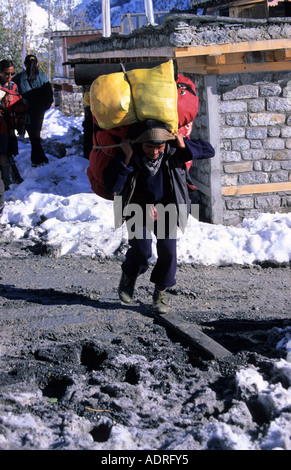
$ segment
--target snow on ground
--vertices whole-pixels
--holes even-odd
[[[0,221],[2,238],[18,240],[24,238],[42,242],[54,248],[59,256],[70,254],[92,256],[113,256],[126,241],[127,233],[124,227],[115,231],[113,225],[113,213],[112,202],[101,199],[92,193],[86,173],[88,161],[81,156],[81,146],[75,145],[82,127],[82,118],[70,118],[62,116],[58,109],[52,107],[47,113],[42,135],[67,146],[67,156],[60,158],[48,153],[49,165],[38,168],[30,168],[30,146],[27,140],[19,141],[19,154],[16,159],[17,166],[24,180],[20,185],[12,185],[10,190],[6,192],[6,205]],[[290,262],[291,256],[291,213],[287,214],[261,214],[258,218],[245,220],[241,227],[229,227],[202,223],[191,217],[186,231],[179,239],[178,245],[179,263],[199,263],[207,265],[214,265],[234,263],[249,264],[258,261]],[[246,397],[256,389],[259,402],[273,410],[287,409],[291,403],[291,387],[283,388],[280,382],[267,383],[256,368],[249,367],[240,371],[237,377],[238,386],[242,395]],[[261,443],[261,449],[288,449],[291,432],[288,412],[284,422],[284,414],[273,421],[268,434]],[[213,423],[204,431],[214,437],[224,438],[235,449],[252,449],[251,443],[243,441],[246,437],[234,434],[231,427],[224,423]],[[278,346],[282,352],[283,359],[274,365],[274,375],[282,374],[290,385],[291,369],[291,330],[287,327],[284,338]]]
[[[58,109],[52,108],[47,112],[42,136],[66,146],[67,152],[64,158],[54,157],[54,148],[52,144],[52,155],[48,154],[50,164],[44,167],[30,168],[30,143],[23,140],[19,142],[19,154],[15,160],[20,173],[24,180],[20,185],[11,185],[11,190],[6,193],[6,204],[0,223],[5,226],[4,235],[15,239],[28,238],[45,243],[55,248],[59,255],[75,254],[93,256],[111,256],[127,241],[127,232],[124,226],[118,230],[114,230],[113,219],[113,203],[100,198],[92,193],[86,172],[88,161],[83,158],[80,145],[75,145],[82,130],[82,117],[72,118],[63,116]],[[231,227],[201,223],[191,216],[185,233],[179,234],[178,249],[179,263],[200,263],[206,265],[227,264],[231,263],[248,264],[258,261],[290,262],[291,256],[291,214],[268,214],[261,214],[258,218],[245,220],[241,227]]]

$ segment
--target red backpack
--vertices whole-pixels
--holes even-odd
[[[198,112],[199,104],[199,99],[196,94],[196,89],[195,85],[189,78],[179,74],[176,81],[178,94],[177,106],[178,116],[178,123],[179,133],[186,137],[190,137],[193,125],[193,122]],[[188,172],[192,164],[192,160],[186,163]]]
[[[99,128],[94,116],[93,118],[93,124],[96,129],[93,133],[93,146],[89,156],[89,166],[87,169],[87,175],[94,193],[103,198],[109,200],[114,200],[114,195],[106,187],[103,180],[103,172],[104,170],[115,155],[117,145],[121,140],[127,136],[128,126],[119,127],[111,130],[106,130]],[[97,148],[102,147],[104,148]]]
[[[196,89],[195,85],[189,78],[179,74],[176,81],[178,94],[177,106],[178,116],[178,124],[179,132],[187,136],[191,134],[184,134],[183,128],[188,125],[193,123],[198,111],[199,103],[199,99],[196,94]]]
[[[8,123],[9,128],[17,131],[19,135],[24,135],[25,131],[25,106],[22,100],[21,96],[17,90],[17,86],[14,82],[10,82],[12,86],[11,89],[0,86],[0,89],[5,92],[5,97],[4,95],[3,101],[5,105],[5,111]]]

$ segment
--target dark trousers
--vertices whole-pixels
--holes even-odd
[[[15,162],[13,157],[18,155],[18,142],[14,130],[8,128],[6,134],[2,134],[0,137],[0,153],[2,156],[2,165],[1,163],[2,179],[6,190],[10,189],[10,184],[14,183],[18,184],[23,181],[16,166]]]
[[[4,183],[2,177],[2,169],[0,165],[0,216],[1,216],[4,206],[5,194],[5,190]]]
[[[26,127],[29,137],[31,144],[31,162],[35,164],[47,163],[48,160],[42,147],[41,142],[41,138],[40,136],[44,118],[44,112],[35,112],[30,114],[29,113],[29,118],[30,122]]]
[[[4,184],[5,190],[9,190],[10,189],[11,179],[11,169],[9,161],[7,155],[3,156],[1,168],[2,178]]]
[[[176,244],[176,238],[172,238],[167,234],[162,238],[157,238],[157,259],[150,278],[150,281],[162,287],[170,287],[176,284],[177,255]],[[125,260],[122,266],[122,270],[126,275],[136,277],[147,271],[152,253],[152,240],[146,227],[147,226],[142,227],[140,232],[142,237],[138,238],[130,238],[129,243],[130,247],[127,252]]]

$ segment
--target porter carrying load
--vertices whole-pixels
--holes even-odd
[[[199,102],[194,84],[190,79],[179,74],[175,77],[173,61],[168,61],[150,69],[136,69],[126,72],[123,67],[123,71],[100,76],[92,82],[89,96],[85,97],[90,106],[93,117],[94,128],[93,135],[93,147],[89,156],[89,166],[87,173],[92,189],[98,196],[112,201],[114,197],[105,186],[103,180],[103,171],[114,156],[117,148],[122,140],[127,137],[128,125],[147,119],[156,119],[165,122],[174,134],[178,132],[187,138],[191,133],[193,121],[197,115]],[[186,163],[188,170],[193,161]]]

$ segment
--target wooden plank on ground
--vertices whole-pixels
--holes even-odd
[[[208,357],[216,359],[228,356],[230,356],[232,353],[201,331],[201,329],[196,325],[192,323],[187,322],[182,319],[180,315],[171,312],[165,315],[156,315],[161,324],[175,332],[175,333],[194,346],[206,353]]]

